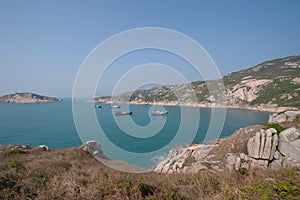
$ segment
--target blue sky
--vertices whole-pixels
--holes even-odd
[[[250,67],[268,59],[300,54],[300,1],[252,0],[200,1],[202,0],[186,1],[167,0],[163,1],[156,0],[116,1],[69,0],[31,1],[0,0],[0,95],[17,92],[27,91],[46,95],[62,97],[70,97],[77,71],[85,58],[94,47],[109,37],[122,31],[134,28],[145,27],[162,27],[172,29],[183,33],[193,38],[205,48],[217,65],[222,75]],[[189,80],[194,80],[198,79],[185,63],[169,55],[162,55],[155,52],[147,51],[132,57],[130,55],[124,63],[131,64],[156,61],[161,62],[165,58],[167,63],[177,65],[178,69],[184,71]],[[108,80],[116,80],[122,71],[115,67],[107,75],[99,89],[99,95],[108,94],[114,82]]]

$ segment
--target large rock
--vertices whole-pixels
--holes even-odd
[[[249,156],[253,158],[258,159],[272,160],[278,145],[278,137],[276,129],[272,128],[268,128],[270,129],[266,130],[261,129],[259,133],[258,131],[255,136],[249,139],[247,143],[247,148]]]
[[[169,153],[166,158],[161,161],[155,166],[154,170],[155,172],[170,173],[191,172],[196,172],[200,170],[200,169],[204,169],[208,168],[201,164],[201,163],[207,155],[215,145],[210,145],[198,144],[196,145],[191,145],[188,147],[179,146],[172,149]]]
[[[287,111],[284,113],[287,117],[287,121],[291,121],[295,120],[295,119],[300,117],[300,111]]]
[[[261,139],[260,150],[259,157],[261,158],[262,157],[264,153],[265,143],[266,138],[266,134],[264,130],[262,130],[260,131],[261,135]]]
[[[293,146],[290,142],[284,141],[281,140],[279,143],[279,149],[280,153],[287,157],[289,157],[298,161],[299,163],[300,161],[300,153],[299,149]]]
[[[294,121],[296,118],[300,118],[300,111],[286,111],[282,113],[276,113],[270,116],[269,118],[269,122],[272,123],[282,123],[287,121],[290,122]]]
[[[300,141],[299,137],[300,135],[296,128],[290,128],[289,129],[282,131],[279,136],[280,137],[279,148],[280,153],[287,157],[289,157],[299,162],[300,162],[300,152],[299,145]]]
[[[255,142],[254,137],[252,138],[250,138],[247,143],[247,147],[248,155],[252,157],[253,155],[253,151]]]
[[[104,158],[105,157],[102,151],[101,145],[96,141],[88,141],[82,145],[83,150],[87,151],[88,152],[92,155],[98,157]]]
[[[279,143],[279,138],[277,134],[274,134],[273,137],[273,141],[270,155],[269,160],[271,161],[274,157],[276,151]]]
[[[254,139],[254,146],[252,152],[254,153],[250,156],[254,158],[259,158],[261,143],[261,133],[259,132],[257,132]]]
[[[280,140],[285,141],[292,142],[296,140],[300,139],[300,134],[297,130],[297,129],[292,127],[292,128],[287,129],[281,132],[280,135]]]
[[[287,120],[287,116],[283,113],[281,114],[275,114],[270,116],[269,119],[269,123],[282,123],[286,121]]]
[[[236,161],[237,157],[235,155],[229,154],[228,156],[227,154],[226,163],[226,168],[231,172],[235,169],[237,165],[236,166]]]
[[[258,131],[255,136],[249,139],[247,143],[247,148],[250,159],[250,168],[254,169],[255,168],[267,169],[269,164],[273,159],[278,146],[279,140],[279,138],[277,134],[277,130],[273,128],[270,128],[265,131],[266,130],[261,129],[259,133]],[[278,165],[274,166],[275,167]]]
[[[264,148],[262,145],[261,148],[263,149],[262,156],[261,158],[264,159],[269,159],[271,154],[272,142],[272,132],[270,130],[269,128],[266,132],[266,139]]]

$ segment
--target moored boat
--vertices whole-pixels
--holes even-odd
[[[168,114],[168,111],[163,111],[155,110],[157,111],[152,111],[151,114],[154,115],[164,115]]]
[[[118,105],[111,105],[111,108],[120,108],[122,106]]]
[[[132,115],[132,112],[115,112],[115,115]]]

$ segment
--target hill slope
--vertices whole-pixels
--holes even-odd
[[[250,68],[229,74],[223,77],[223,82],[226,89],[226,105],[231,106],[247,107],[252,106],[274,107],[281,106],[289,106],[300,107],[300,56],[291,56],[283,58],[267,61]],[[185,104],[195,104],[192,95],[197,95],[197,100],[196,104],[206,106],[210,106],[214,105],[218,94],[214,94],[210,93],[207,86],[207,82],[203,81],[199,81],[188,84],[181,84],[173,86],[160,86],[147,90],[138,90],[133,92],[127,92],[113,98],[113,101],[118,102],[149,103],[171,104],[176,105],[179,101]],[[94,100],[98,101],[107,102],[111,100],[109,97],[101,97]],[[179,100],[175,94],[182,94]],[[219,79],[215,81],[218,83]]]
[[[14,93],[16,94],[11,94],[3,96],[0,96],[0,102],[13,103],[37,103],[52,102],[56,102],[60,101],[59,99],[52,97],[42,96],[37,94],[29,93]]]

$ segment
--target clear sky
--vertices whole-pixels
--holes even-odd
[[[0,95],[25,91],[52,96],[63,97],[71,97],[73,84],[77,71],[84,59],[93,48],[101,42],[111,36],[125,30],[141,27],[162,27],[172,29],[183,33],[193,38],[205,48],[217,65],[222,75],[226,74],[253,66],[265,60],[300,54],[300,1],[284,0],[286,1],[266,0],[212,0],[204,1],[198,0],[190,1],[168,0],[121,0],[117,1],[111,0],[104,1],[82,0],[51,0],[47,1],[33,0],[20,1],[12,0],[0,0]],[[161,60],[162,56],[152,56],[157,53],[149,51],[148,59],[145,52],[139,56],[135,56],[129,63],[135,63],[134,59],[142,59],[135,62],[149,61],[149,57]],[[107,94],[111,86],[109,81],[104,82],[100,94]],[[113,74],[120,73],[116,67],[105,80],[114,79]],[[190,80],[198,79],[192,73],[186,73]],[[171,63],[177,63],[175,58]],[[167,55],[162,57],[169,59]],[[186,67],[183,63],[181,68]]]

